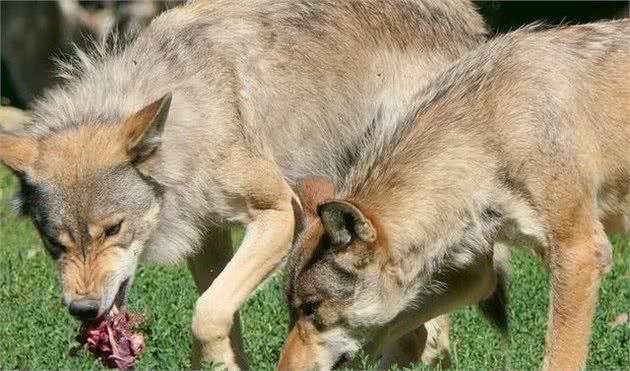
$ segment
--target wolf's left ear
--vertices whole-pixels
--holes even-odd
[[[127,144],[127,151],[134,160],[134,162],[141,162],[152,154],[158,149],[162,142],[162,135],[168,115],[172,97],[170,92],[159,99],[143,108],[127,119],[122,128],[122,133]]]
[[[8,167],[16,173],[27,173],[32,167],[36,157],[37,149],[35,140],[25,137],[21,137],[9,134],[0,133],[0,162]]]
[[[377,238],[377,233],[372,223],[361,211],[358,207],[349,202],[341,200],[334,200],[318,205],[317,212],[325,229],[334,245],[345,245],[350,244],[353,235],[365,242],[374,242]]]

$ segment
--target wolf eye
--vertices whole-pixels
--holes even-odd
[[[106,237],[111,237],[119,233],[121,229],[121,226],[123,222],[122,219],[120,222],[106,229],[105,232]]]
[[[66,252],[66,248],[65,246],[54,239],[46,237],[44,239],[48,248],[49,253],[55,258],[59,257],[61,253],[65,253]]]
[[[304,315],[308,317],[313,317],[315,314],[318,308],[320,303],[318,302],[309,302],[301,305],[301,309]]]

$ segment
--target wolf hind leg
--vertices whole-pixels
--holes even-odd
[[[623,237],[629,237],[630,233],[630,227],[629,223],[628,216],[624,214],[616,214],[614,215],[609,215],[603,218],[602,223],[604,227],[606,234],[611,235],[617,234]]]
[[[507,338],[509,334],[508,297],[508,272],[509,248],[499,243],[495,243],[493,258],[493,268],[496,282],[494,291],[489,297],[480,301],[478,305],[481,312],[484,317],[503,337]]]
[[[557,230],[551,229],[550,238],[551,243],[548,263],[550,268],[551,291],[550,296],[550,316],[547,329],[544,363],[543,370],[576,370],[584,368],[587,359],[592,323],[598,297],[600,277],[605,267],[601,263],[602,243],[607,240],[601,223],[582,209],[558,224],[570,230]]]

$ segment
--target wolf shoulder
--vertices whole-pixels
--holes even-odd
[[[524,29],[502,37],[495,45],[500,49],[496,56],[498,72],[509,70],[516,74],[520,73],[528,74],[532,77],[544,76],[547,85],[553,87],[552,83],[572,83],[577,89],[588,84],[620,84],[630,76],[630,20],[617,20],[542,30],[534,29]]]
[[[476,45],[488,32],[485,22],[471,1],[446,2],[438,0],[366,0],[360,1],[310,0],[294,1],[259,0],[246,2],[222,1],[193,1],[162,14],[153,21],[147,33],[166,39],[178,40],[184,44],[192,42],[200,46],[204,43],[214,49],[223,50],[224,54],[243,57],[257,51],[293,53],[298,59],[301,53],[294,52],[311,48],[323,48],[331,53],[358,54],[376,48],[380,50],[386,45],[394,49],[425,50],[428,54],[437,45],[445,45],[447,53],[451,49],[465,50]]]

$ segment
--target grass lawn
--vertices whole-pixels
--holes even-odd
[[[60,303],[60,288],[55,270],[28,221],[15,219],[9,211],[8,200],[13,191],[14,181],[5,170],[0,169],[0,369],[103,369],[86,350],[71,352],[78,326]],[[542,362],[547,305],[546,274],[537,261],[517,252],[513,259],[513,275],[510,293],[511,336],[509,341],[502,340],[485,324],[475,308],[464,308],[452,314],[451,349],[455,369],[537,369]],[[148,348],[138,364],[138,369],[186,369],[190,367],[190,320],[196,295],[190,275],[185,265],[171,267],[144,266],[139,269],[135,283],[130,292],[130,309],[148,314],[143,329]],[[615,327],[608,325],[620,314],[630,312],[630,249],[625,241],[615,240],[614,268],[603,280],[600,304],[596,315],[588,368],[594,370],[630,370],[630,324]],[[245,306],[243,316],[247,350],[252,368],[259,370],[274,368],[286,331],[287,315],[282,296],[282,282],[273,277]]]

